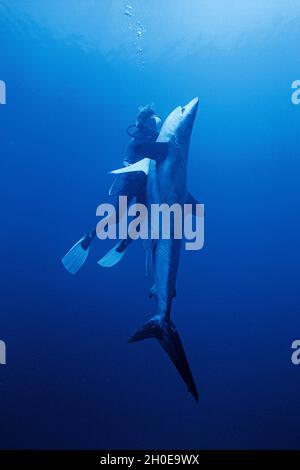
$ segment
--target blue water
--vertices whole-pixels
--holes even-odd
[[[299,181],[300,107],[291,104],[291,83],[299,78],[300,9],[298,0],[262,0],[255,6],[251,0],[188,1],[170,0],[110,1],[74,0],[70,2],[1,0],[0,5],[0,79],[7,83],[7,104],[0,107],[1,131],[1,260],[0,265],[1,305],[0,338],[7,344],[7,365],[0,367],[0,448],[115,448],[221,449],[300,448],[299,366],[291,364],[291,342],[300,337],[299,280],[300,253],[299,246]],[[101,269],[95,262],[112,246],[110,241],[96,243],[87,263],[77,276],[70,276],[59,261],[75,241],[96,222],[95,207],[105,201],[111,178],[107,171],[120,166],[127,144],[126,127],[134,122],[138,106],[152,101],[163,118],[178,104],[184,104],[196,95],[201,99],[189,153],[189,188],[206,207],[204,250],[182,253],[173,318],[181,334],[200,394],[199,406],[193,401],[169,360],[155,341],[127,345],[127,339],[154,311],[154,302],[147,297],[152,282],[144,276],[144,252],[137,242],[120,265],[110,270]],[[125,15],[129,4],[134,16]]]

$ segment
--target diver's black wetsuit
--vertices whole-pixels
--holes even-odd
[[[147,177],[144,172],[139,172],[126,173],[122,175],[122,182],[116,192],[112,194],[115,198],[114,205],[116,212],[116,223],[118,223],[120,218],[119,209],[119,196],[127,196],[127,202],[128,206],[135,198],[136,203],[146,204]],[[145,131],[142,126],[137,126],[137,129],[135,133],[131,138],[128,145],[126,156],[123,162],[124,167],[135,163],[143,158],[139,155],[135,153],[134,148],[135,145],[147,142],[155,142],[158,136],[159,132],[153,129]],[[96,229],[92,229],[85,237],[81,244],[84,249],[88,248],[91,242],[96,237]],[[125,249],[132,240],[131,238],[123,240],[119,249],[121,250]],[[116,182],[119,177],[117,177],[115,181]]]
[[[146,187],[147,177],[144,172],[138,172],[126,173],[122,175],[122,182],[118,190],[115,194],[117,197],[115,204],[116,211],[118,208],[118,196],[127,196],[127,201],[129,205],[135,197],[137,203],[146,203]],[[142,157],[134,152],[134,146],[137,144],[149,141],[146,136],[140,135],[131,138],[127,148],[127,153],[123,163],[124,166],[128,166],[135,163],[141,159]],[[153,142],[153,136],[151,140]]]

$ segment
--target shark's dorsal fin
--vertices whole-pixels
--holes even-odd
[[[146,155],[150,158],[158,162],[164,159],[168,154],[169,148],[169,144],[166,142],[146,142],[148,143],[143,143],[135,145],[133,148],[135,153],[139,155]]]
[[[148,175],[150,160],[149,158],[145,158],[135,163],[110,172],[112,174],[122,174],[132,172],[137,172],[141,171]]]

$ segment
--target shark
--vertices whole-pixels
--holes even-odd
[[[141,143],[134,146],[134,151],[143,158],[135,163],[110,172],[115,175],[132,172],[141,171],[147,175],[147,207],[150,208],[152,204],[173,206],[175,204],[183,205],[188,203],[192,209],[192,214],[198,217],[204,216],[198,212],[199,205],[196,199],[187,190],[187,168],[190,142],[199,102],[198,98],[194,98],[187,105],[176,107],[167,117],[163,124],[156,142]],[[147,274],[152,270],[154,282],[149,295],[156,300],[156,314],[133,334],[128,342],[132,343],[151,338],[156,338],[175,366],[188,389],[198,403],[199,398],[196,386],[179,333],[171,318],[172,302],[176,294],[176,282],[182,246],[182,240],[174,236],[175,222],[173,218],[170,237],[151,237],[146,241],[147,263]],[[76,274],[87,258],[91,241],[97,236],[94,228],[76,243],[62,259],[62,263],[70,273]],[[120,242],[102,258],[97,263],[104,267],[111,267],[118,263],[124,255],[129,244],[133,240],[129,238]],[[151,226],[151,232],[155,233],[157,227]]]
[[[190,203],[195,204],[196,200],[190,194],[187,189],[187,167],[190,142],[199,102],[198,98],[194,98],[187,105],[176,107],[166,118],[156,142],[137,144],[134,149],[137,154],[147,157],[132,165],[112,172],[116,174],[128,171],[144,171],[147,175],[147,205],[154,204],[166,204],[170,205]],[[179,265],[182,240],[171,236],[167,239],[160,238],[149,240],[147,248],[154,281],[150,294],[156,301],[156,314],[151,318],[130,337],[129,342],[132,343],[154,337],[159,343],[172,361],[190,392],[198,403],[199,398],[197,389],[181,339],[176,327],[171,319],[172,302],[176,294],[176,281]]]

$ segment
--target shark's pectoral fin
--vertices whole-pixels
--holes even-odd
[[[133,148],[135,153],[142,156],[143,155],[147,155],[149,158],[154,160],[158,162],[164,159],[168,154],[169,148],[169,144],[165,142],[148,142],[146,143],[136,144]]]
[[[150,160],[149,158],[145,158],[133,164],[132,164],[110,172],[112,174],[121,174],[133,172],[139,172],[141,171],[148,175]]]

